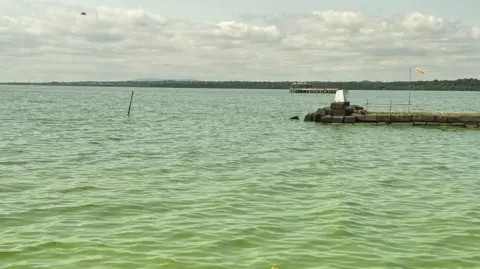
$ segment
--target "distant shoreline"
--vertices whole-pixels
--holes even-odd
[[[161,80],[157,81],[149,80],[143,81],[136,80],[132,81],[90,81],[68,82],[6,82],[0,83],[0,85],[22,85],[45,86],[72,86],[95,87],[124,87],[139,88],[143,87],[160,88],[201,88],[244,89],[270,89],[274,90],[289,89],[293,81],[199,81],[195,80],[191,81],[179,80]],[[372,81],[348,81],[344,82],[316,81],[309,81],[314,87],[323,88],[337,88],[353,90],[386,90],[390,91],[405,90],[409,90],[409,82],[403,81],[384,82]],[[456,80],[411,81],[411,89],[418,91],[424,90],[439,91],[480,91],[480,80],[476,79],[460,79]]]

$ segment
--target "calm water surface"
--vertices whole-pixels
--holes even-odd
[[[0,240],[0,268],[112,268],[218,269],[222,268],[269,269],[273,264],[282,269],[344,268],[480,268],[480,131],[384,126],[330,126],[287,120],[293,115],[301,116],[329,103],[331,95],[291,94],[284,90],[136,89],[130,118],[126,117],[131,88],[24,87],[1,86],[0,91]],[[480,93],[413,92],[413,110],[456,111],[479,111]],[[353,102],[362,105],[368,97],[370,103],[406,103],[407,92],[357,92],[349,94]],[[394,110],[405,110],[404,106],[393,106]]]

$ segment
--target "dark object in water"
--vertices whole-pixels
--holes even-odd
[[[299,120],[299,117],[298,116],[294,116],[294,117],[289,118],[292,120]]]
[[[81,15],[87,15],[86,12],[81,12]]]
[[[134,91],[132,91],[131,96],[131,97],[128,110],[127,116],[129,117],[131,109],[132,102],[134,93]]]

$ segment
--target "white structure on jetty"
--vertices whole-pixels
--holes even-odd
[[[344,90],[337,90],[335,94],[335,97],[334,102],[343,103],[347,102],[346,94]]]
[[[294,83],[290,86],[290,93],[326,93],[333,94],[335,93],[340,89],[336,88],[313,88],[313,85],[309,83],[296,83],[298,82]]]

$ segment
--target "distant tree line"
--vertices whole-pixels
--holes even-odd
[[[289,89],[293,81],[282,81],[278,82],[266,81],[188,81],[166,80],[160,80],[158,81],[91,81],[69,82],[52,82],[38,83],[22,82],[0,83],[0,84],[17,85],[74,86],[92,86],[115,87],[148,87],[171,88],[219,88],[242,89]],[[344,82],[316,81],[308,81],[313,87],[324,88],[337,88],[353,90],[409,90],[409,82],[401,81],[388,82],[372,81],[348,81]],[[410,85],[413,90],[457,91],[480,91],[480,79],[459,79],[456,80],[412,81]]]

